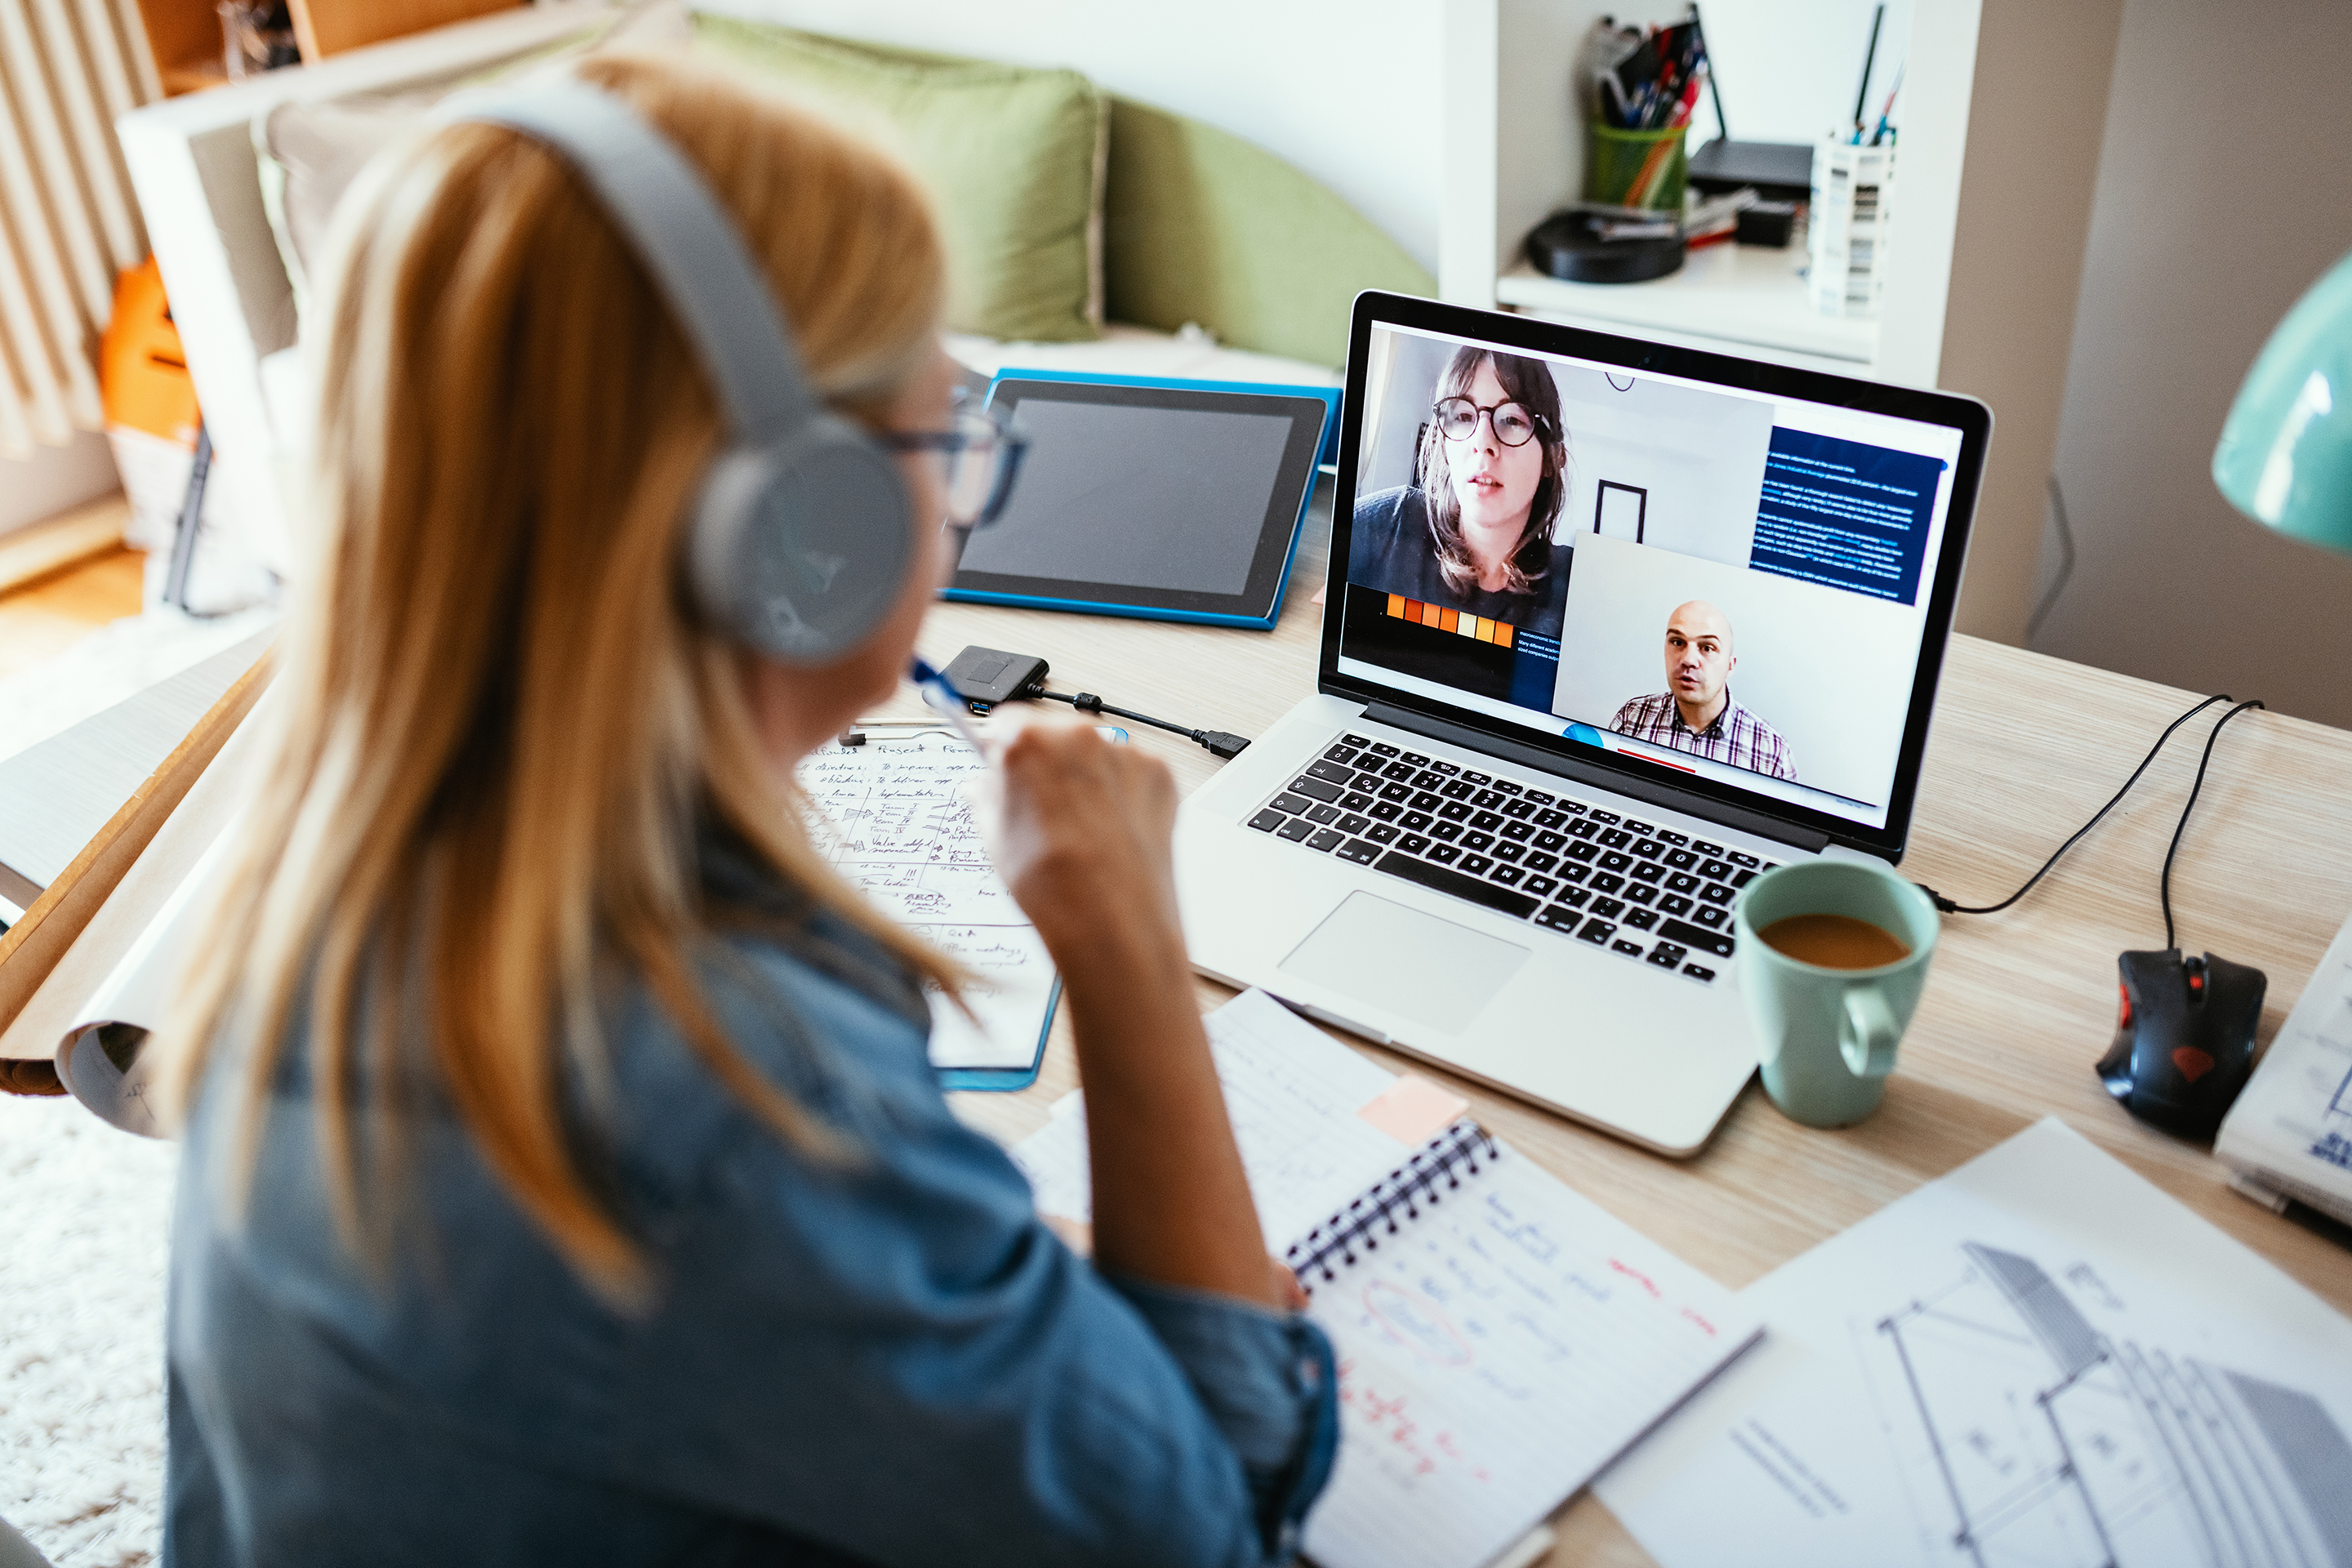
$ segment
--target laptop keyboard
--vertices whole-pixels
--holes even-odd
[[[1473,903],[1700,983],[1713,984],[1735,952],[1731,915],[1741,888],[1775,862],[1517,783],[1347,733],[1246,821],[1250,827]]]

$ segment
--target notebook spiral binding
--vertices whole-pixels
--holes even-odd
[[[1482,1126],[1466,1120],[1452,1125],[1412,1153],[1407,1161],[1288,1248],[1284,1259],[1311,1298],[1318,1283],[1334,1280],[1337,1268],[1355,1264],[1359,1243],[1365,1253],[1377,1250],[1382,1236],[1399,1234],[1401,1220],[1417,1219],[1423,1202],[1435,1207],[1446,1193],[1459,1188],[1464,1177],[1477,1174],[1483,1159],[1489,1165],[1500,1158],[1500,1149]]]

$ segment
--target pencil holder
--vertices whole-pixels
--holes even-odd
[[[1832,136],[1815,145],[1808,226],[1810,297],[1816,310],[1828,315],[1859,318],[1875,317],[1879,311],[1886,272],[1895,184],[1895,144],[1858,145]]]
[[[1586,201],[1617,206],[1665,210],[1679,215],[1683,206],[1686,175],[1685,129],[1681,127],[1654,131],[1622,130],[1599,123],[1590,123],[1584,195]]]

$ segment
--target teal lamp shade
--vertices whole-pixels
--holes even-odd
[[[2259,354],[2231,407],[2213,458],[2213,478],[2222,495],[2242,513],[2273,529],[2337,551],[2352,552],[2352,255],[2347,255],[2315,283],[2280,322]]]

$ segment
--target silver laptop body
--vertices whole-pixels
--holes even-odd
[[[1901,858],[1991,418],[1979,403],[1370,292],[1355,303],[1317,690],[1183,804],[1175,843],[1179,889],[1192,963],[1218,980],[1265,988],[1304,1012],[1672,1156],[1696,1153],[1756,1066],[1731,921],[1740,887],[1773,864],[1813,855]],[[1446,575],[1446,542],[1517,538],[1524,593]]]

